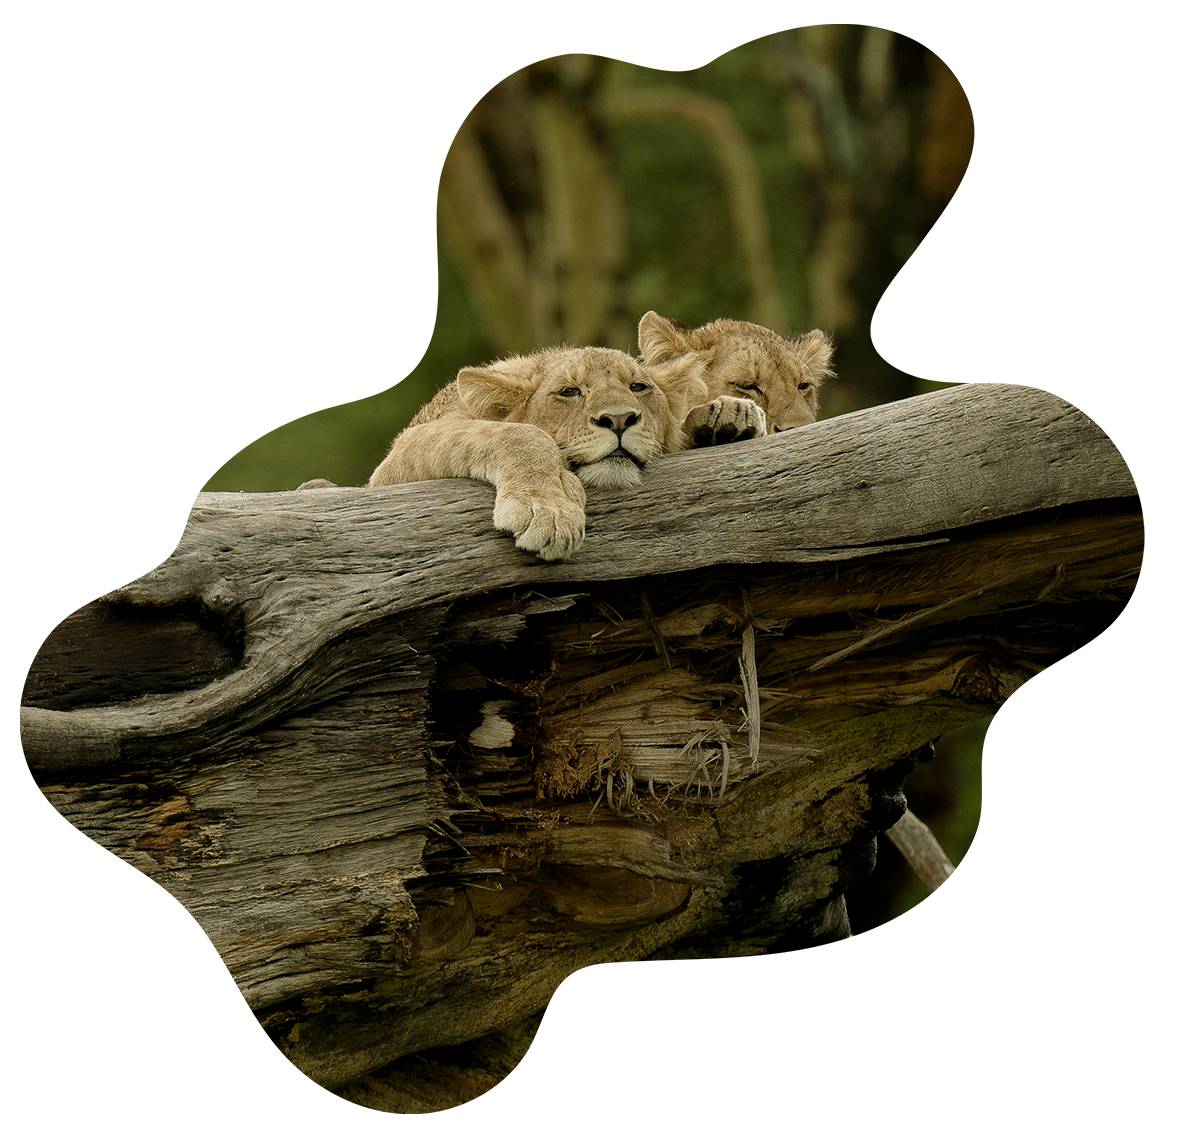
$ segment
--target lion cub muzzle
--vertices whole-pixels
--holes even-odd
[[[641,474],[647,462],[647,448],[636,429],[644,418],[639,408],[617,410],[612,408],[593,416],[590,423],[595,429],[609,431],[610,436],[603,436],[603,446],[593,460],[571,460],[571,469],[586,485],[613,490],[632,488],[641,483]]]
[[[646,462],[640,454],[632,449],[627,432],[642,421],[642,414],[637,411],[624,414],[604,414],[593,420],[593,425],[613,432],[616,446],[604,454],[600,459],[607,460],[618,459],[630,461],[639,468],[643,468]],[[628,486],[616,484],[612,486]]]

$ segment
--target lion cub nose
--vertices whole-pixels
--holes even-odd
[[[633,412],[625,414],[603,414],[594,420],[594,424],[598,426],[611,429],[621,436],[625,430],[637,424],[640,419],[640,414]]]

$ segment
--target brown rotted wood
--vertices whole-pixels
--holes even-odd
[[[316,1081],[367,1098],[402,1064],[420,1100],[431,1076],[502,1074],[509,1035],[527,1035],[561,979],[583,965],[614,959],[747,954],[814,943],[847,934],[842,892],[872,858],[873,837],[899,819],[898,787],[912,753],[946,730],[994,712],[1023,681],[1103,631],[1128,599],[1138,572],[1143,533],[1133,483],[1112,445],[1083,415],[1046,394],[1012,387],[961,387],[763,440],[665,458],[634,496],[590,495],[587,544],[569,564],[540,565],[490,528],[491,490],[469,481],[257,495],[202,495],[177,552],[157,570],[78,613],[52,636],[31,668],[22,720],[29,760],[53,804],[81,829],[170,889],[200,920],[277,1045]],[[471,1043],[466,1072],[441,1048]],[[757,760],[750,744],[752,715],[760,722]]]

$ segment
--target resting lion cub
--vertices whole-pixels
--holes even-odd
[[[639,323],[639,346],[644,362],[651,367],[695,352],[704,363],[709,402],[692,407],[684,423],[688,441],[694,448],[756,437],[814,422],[818,411],[818,389],[826,378],[834,376],[830,366],[833,348],[825,333],[817,329],[801,334],[782,336],[767,328],[751,323],[721,318],[693,331],[650,310]]]
[[[707,398],[701,363],[691,351],[666,364],[647,366],[621,351],[598,347],[560,348],[510,358],[478,368],[465,368],[424,407],[395,439],[389,453],[371,476],[368,487],[448,477],[474,477],[496,486],[493,526],[515,535],[517,546],[546,560],[566,559],[576,552],[585,537],[585,485],[623,491],[638,486],[644,466],[656,455],[688,447],[681,423],[689,409]]]

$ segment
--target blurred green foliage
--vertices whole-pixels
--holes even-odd
[[[911,395],[930,387],[888,366],[873,350],[868,328],[876,301],[949,200],[962,177],[971,148],[971,114],[961,88],[937,57],[915,42],[882,29],[821,25],[778,34],[745,45],[692,72],[667,73],[583,55],[542,61],[508,78],[477,104],[464,127],[473,143],[466,152],[484,167],[493,188],[473,185],[455,146],[442,179],[457,205],[441,228],[437,322],[431,344],[416,370],[383,392],[282,425],[229,460],[205,485],[209,491],[279,491],[318,476],[346,485],[363,483],[414,412],[464,366],[569,338],[573,306],[605,305],[594,341],[634,350],[637,320],[650,308],[693,327],[722,316],[775,323],[758,312],[782,310],[781,332],[819,326],[836,336],[838,382],[826,386],[825,416]],[[719,132],[724,126],[757,176],[755,211],[764,210],[772,284],[760,285],[734,225],[735,175],[718,156]],[[528,342],[504,336],[488,313],[490,283],[473,269],[473,254],[492,264],[491,293],[508,275],[504,257],[519,256],[528,278],[522,318],[534,328]],[[600,233],[580,234],[579,217],[594,216],[610,229],[617,185],[622,247],[589,267],[577,258],[593,256]],[[510,229],[503,248],[489,250],[486,227],[472,236],[462,225],[490,218]],[[606,280],[593,296],[569,281],[596,269]],[[566,125],[570,152],[554,156],[552,133]],[[666,111],[643,111],[644,94],[665,96]],[[720,123],[711,135],[700,113]]]

